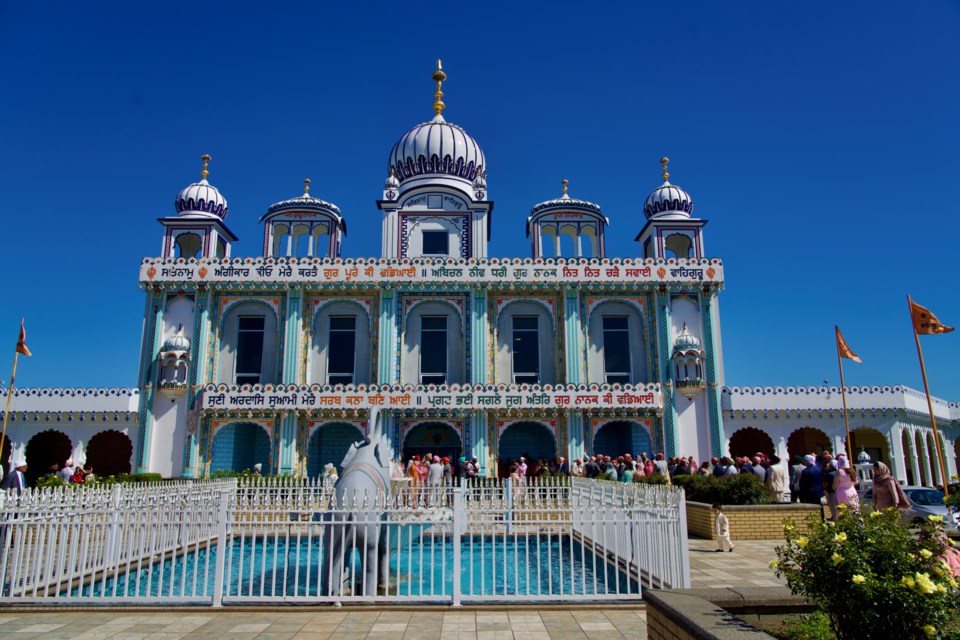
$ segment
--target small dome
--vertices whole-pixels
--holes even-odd
[[[701,343],[699,339],[691,334],[688,329],[685,323],[679,335],[676,337],[673,348],[674,354],[685,354],[691,352],[701,352]]]
[[[206,154],[200,157],[203,161],[202,180],[189,185],[180,192],[175,201],[175,208],[179,215],[210,215],[225,219],[228,213],[227,201],[217,188],[210,184],[207,180],[209,173],[207,168],[211,157]]]
[[[272,204],[268,208],[267,213],[260,218],[261,222],[275,214],[290,211],[314,211],[325,214],[333,218],[340,229],[346,234],[346,223],[338,207],[334,204],[315,197],[309,194],[311,181],[308,177],[304,182],[304,193],[299,196]]]
[[[228,206],[226,200],[216,187],[210,184],[204,179],[199,182],[191,184],[184,188],[177,197],[175,203],[176,210],[180,215],[201,213],[202,214],[211,214],[223,219],[228,215]]]
[[[398,189],[400,184],[400,183],[395,174],[394,166],[389,167],[389,174],[384,184],[384,188],[388,190],[393,189]]]
[[[561,197],[536,204],[531,209],[531,216],[543,211],[551,209],[579,209],[598,214],[602,213],[600,205],[587,201],[570,197],[566,192],[566,180],[564,180],[564,192]]]
[[[191,342],[183,333],[183,326],[180,325],[177,332],[165,340],[161,348],[161,354],[171,353],[185,353],[189,351],[191,347]]]
[[[673,185],[668,181],[669,175],[667,171],[667,164],[670,159],[665,157],[660,160],[663,167],[662,177],[664,181],[662,185],[651,192],[644,203],[644,212],[647,218],[659,218],[690,217],[693,209],[692,199],[688,193],[680,187]]]
[[[862,448],[857,457],[858,463],[862,464],[866,464],[871,462],[871,456]]]

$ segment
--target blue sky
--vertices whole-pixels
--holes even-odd
[[[199,154],[212,153],[211,180],[230,201],[229,225],[240,237],[234,255],[259,255],[259,217],[271,203],[300,194],[304,176],[313,179],[313,194],[339,204],[350,225],[344,255],[371,256],[379,251],[378,199],[385,175],[387,152],[404,131],[431,116],[433,60],[444,58],[447,119],[466,128],[487,153],[489,194],[495,202],[491,255],[529,255],[523,224],[532,204],[559,195],[559,180],[569,178],[571,195],[600,203],[609,217],[608,255],[637,255],[644,197],[659,184],[659,157],[671,156],[671,180],[693,194],[696,215],[707,219],[706,252],[725,260],[727,284],[720,303],[728,385],[812,385],[838,382],[832,328],[837,322],[865,364],[847,366],[847,384],[921,384],[904,298],[908,292],[950,324],[960,324],[956,260],[960,91],[960,4],[934,0],[917,5],[893,2],[436,4],[287,3],[0,3],[0,80],[0,190],[5,230],[0,265],[6,278],[0,328],[12,351],[20,316],[26,316],[32,357],[20,367],[17,386],[129,386],[135,383],[144,298],[137,288],[138,263],[160,252],[160,216],[171,215],[176,192],[199,177]],[[923,339],[933,391],[941,397],[960,401],[959,333]]]

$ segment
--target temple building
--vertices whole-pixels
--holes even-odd
[[[433,118],[404,132],[388,152],[380,201],[381,253],[374,259],[344,257],[350,214],[309,190],[266,207],[253,255],[238,255],[226,197],[208,181],[210,157],[204,154],[200,180],[180,190],[173,215],[161,217],[161,253],[142,260],[138,279],[147,299],[135,389],[19,389],[15,395],[5,451],[27,459],[33,477],[69,457],[90,462],[98,473],[132,471],[190,478],[262,464],[263,473],[316,476],[327,462],[339,463],[350,444],[365,437],[368,407],[378,406],[386,418],[396,458],[429,452],[478,457],[484,475],[503,475],[508,462],[518,458],[654,452],[705,459],[726,454],[778,453],[782,457],[845,445],[838,388],[742,388],[725,386],[718,300],[724,286],[723,263],[705,251],[706,220],[695,216],[692,196],[669,180],[668,158],[661,159],[662,184],[653,183],[642,210],[620,218],[644,222],[621,232],[636,234],[636,254],[624,257],[607,256],[605,239],[610,223],[599,204],[571,194],[565,179],[557,196],[533,205],[525,222],[531,255],[501,260],[490,257],[496,184],[487,185],[487,159],[476,139],[444,117],[442,83],[447,79],[438,62]],[[939,483],[931,424],[921,395],[903,387],[850,388],[851,423],[855,447],[889,463],[900,480],[925,484]],[[960,430],[960,405],[937,401],[935,410],[950,474],[956,473]],[[516,212],[502,212],[496,224],[519,230],[522,222]]]

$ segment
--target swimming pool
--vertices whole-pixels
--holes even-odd
[[[641,593],[636,581],[570,536],[553,534],[522,536],[464,536],[460,546],[460,593],[466,598],[506,600],[519,595],[540,598]],[[223,589],[224,600],[267,597],[289,599],[318,597],[323,552],[321,539],[317,536],[302,539],[266,536],[232,540],[228,554]],[[215,562],[220,549],[212,545],[150,566],[134,567],[119,576],[102,578],[70,592],[73,597],[173,597],[208,601],[215,588]],[[390,555],[390,583],[386,595],[411,600],[452,596],[454,589],[454,551],[452,539],[446,535],[424,535]],[[361,576],[359,557],[355,557],[349,576]]]

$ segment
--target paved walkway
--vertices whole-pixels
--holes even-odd
[[[692,586],[696,588],[710,588],[744,586],[764,587],[785,585],[785,580],[778,579],[773,570],[769,568],[769,562],[777,557],[774,548],[784,542],[780,540],[752,540],[736,542],[734,552],[716,553],[716,541],[692,539],[689,543]]]
[[[384,611],[347,609],[343,610],[291,608],[250,611],[231,609],[216,611],[204,608],[143,612],[95,610],[32,613],[0,608],[0,638],[22,640],[41,638],[45,640],[308,640],[585,640],[601,637],[605,640],[646,639],[645,610],[641,607],[556,609],[544,607],[503,610],[493,608],[473,611],[454,611],[449,609]],[[715,541],[690,540],[692,587],[775,586],[782,584],[768,567],[778,541],[740,541],[733,553],[714,553]]]

